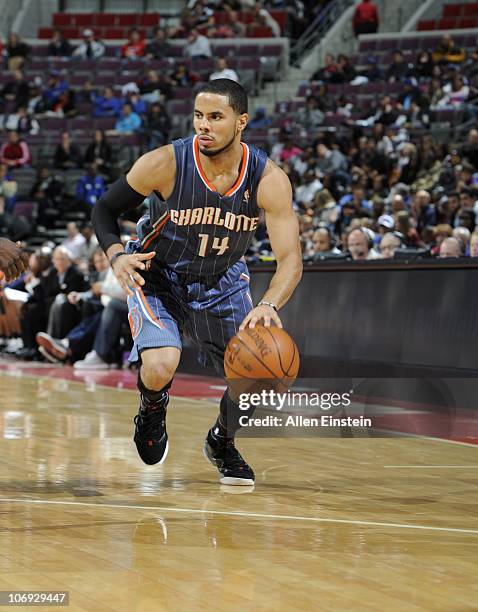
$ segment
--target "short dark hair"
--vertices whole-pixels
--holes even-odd
[[[238,114],[243,114],[248,112],[248,100],[247,95],[243,87],[238,83],[230,79],[221,78],[210,81],[199,88],[196,95],[203,93],[212,93],[229,97],[229,104],[234,111]]]

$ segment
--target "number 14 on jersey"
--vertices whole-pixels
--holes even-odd
[[[229,247],[228,243],[229,241],[229,235],[221,239],[218,237],[214,237],[210,250],[212,252],[213,250],[217,251],[217,255],[223,255]],[[206,257],[208,248],[208,245],[210,241],[210,234],[199,234],[200,241],[198,254],[202,257]]]

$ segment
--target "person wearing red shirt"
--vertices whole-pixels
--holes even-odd
[[[8,142],[3,144],[0,150],[0,163],[4,164],[10,167],[20,167],[29,164],[31,161],[31,155],[28,146],[25,141],[21,140],[17,132],[15,131],[11,131],[8,136]]]
[[[127,43],[121,47],[121,56],[125,58],[133,59],[144,56],[146,43],[137,29],[133,29],[130,33],[129,39]]]
[[[375,33],[377,32],[379,24],[379,17],[377,7],[369,0],[363,0],[357,5],[353,19],[353,27],[355,35]]]

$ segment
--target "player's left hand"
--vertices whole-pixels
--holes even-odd
[[[241,331],[247,327],[254,328],[256,324],[262,320],[265,327],[270,327],[272,322],[280,328],[283,327],[277,312],[270,306],[263,304],[252,309],[244,319],[239,328]]]

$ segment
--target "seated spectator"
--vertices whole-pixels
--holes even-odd
[[[121,99],[116,96],[112,87],[105,87],[102,95],[98,95],[94,92],[91,93],[91,100],[93,104],[93,109],[92,113],[94,118],[107,117],[118,117],[121,113],[122,103]]]
[[[56,28],[53,32],[51,40],[47,48],[47,55],[50,57],[70,57],[72,53],[73,49],[69,42],[65,39],[61,30]]]
[[[18,241],[24,240],[31,236],[32,230],[31,225],[25,217],[21,216],[14,216],[6,210],[4,197],[0,195],[0,236],[7,237],[15,242]]]
[[[357,78],[352,81],[352,84],[362,84],[363,80],[364,79],[368,80],[365,82],[374,82],[382,80],[383,76],[379,66],[375,57],[371,56],[367,58],[367,62],[364,69],[357,75]],[[362,78],[362,82],[357,82],[361,76]]]
[[[433,62],[439,64],[457,64],[463,62],[466,57],[465,51],[461,48],[458,48],[449,34],[445,34],[432,54]]]
[[[292,137],[290,135],[286,135],[282,142],[277,143],[273,148],[271,152],[271,157],[276,163],[281,162],[288,162],[290,159],[301,155],[302,149],[294,145]]]
[[[124,104],[129,104],[134,112],[143,120],[144,116],[147,112],[148,108],[147,102],[139,96],[139,90],[136,84],[130,84],[129,92],[123,88]]]
[[[443,88],[444,97],[438,101],[438,106],[461,106],[465,103],[469,96],[470,90],[469,86],[465,83],[464,78],[460,75],[456,73],[451,83],[447,83]]]
[[[400,81],[404,79],[408,76],[410,72],[410,68],[408,64],[405,60],[403,53],[398,49],[393,52],[392,61],[388,69],[385,74],[385,79],[389,82],[393,82]]]
[[[430,52],[426,51],[421,51],[418,55],[417,59],[414,65],[411,75],[419,80],[424,78],[428,79],[433,77],[433,68],[434,64]]]
[[[214,25],[214,11],[210,7],[205,4],[203,0],[196,0],[192,8],[191,15],[191,19],[195,27],[209,25]]]
[[[18,167],[22,167],[31,163],[31,155],[27,143],[22,139],[16,131],[11,131],[8,135],[8,142],[3,144],[0,150],[0,163],[6,165],[11,168]]]
[[[14,102],[16,109],[27,104],[30,94],[30,87],[28,82],[25,78],[23,72],[20,70],[13,70],[12,79],[6,82],[2,89],[0,96],[3,102],[7,101]]]
[[[186,57],[190,57],[192,59],[200,59],[202,58],[206,59],[212,57],[212,52],[210,42],[206,36],[199,34],[198,30],[194,28],[190,33],[187,40],[188,41],[184,48],[183,53]]]
[[[421,233],[424,228],[431,225],[433,227],[437,225],[437,213],[435,205],[431,203],[431,197],[430,193],[423,189],[416,192],[413,198],[412,211],[416,219],[418,233]]]
[[[374,233],[367,228],[357,227],[350,232],[348,236],[347,246],[353,260],[358,261],[377,259],[379,256],[377,252],[373,249]]]
[[[326,227],[320,227],[314,231],[312,237],[312,248],[309,253],[308,259],[314,260],[315,259],[320,259],[325,254],[331,254],[338,255],[342,252],[338,248],[334,246],[334,238],[332,232]]]
[[[402,235],[398,232],[389,232],[384,234],[379,244],[379,251],[381,259],[390,259],[394,257],[396,251],[403,247],[403,240]]]
[[[117,121],[115,125],[115,132],[122,134],[131,134],[139,131],[142,122],[140,116],[134,112],[130,104],[124,104],[121,116]]]
[[[74,221],[66,223],[67,237],[62,241],[61,245],[65,247],[70,254],[73,261],[77,260],[79,257],[80,248],[84,245],[85,241],[84,236],[80,232],[77,225]]]
[[[336,71],[332,73],[329,79],[329,83],[344,83],[352,81],[356,75],[356,71],[350,62],[349,57],[343,54],[339,54],[337,60]]]
[[[8,70],[11,71],[21,69],[30,51],[28,45],[21,40],[18,34],[10,32],[7,44],[4,50],[5,57],[7,58],[7,62]]]
[[[112,158],[112,149],[105,136],[104,132],[101,130],[95,130],[93,140],[87,147],[83,160],[85,165],[95,163],[99,172],[109,174],[111,168]]]
[[[99,252],[103,254],[102,250],[98,248],[98,241],[95,234],[93,226],[89,221],[81,227],[81,233],[85,240],[80,246],[78,250],[78,265],[84,272],[88,272],[88,267],[90,262],[94,261],[94,256]],[[102,260],[106,259],[106,263],[109,263],[105,255]]]
[[[319,102],[315,96],[312,95],[307,97],[305,107],[298,108],[297,115],[297,122],[308,128],[316,128],[323,124],[325,115],[319,107]]]
[[[179,63],[176,67],[175,71],[171,74],[170,79],[172,85],[179,87],[190,87],[194,86],[197,80],[196,76],[194,75],[184,63]]]
[[[255,113],[250,120],[247,125],[247,129],[264,129],[270,126],[273,122],[272,118],[267,116],[265,107],[258,107],[255,112]]]
[[[13,180],[10,174],[10,168],[5,164],[0,164],[0,196],[4,199],[5,203],[5,208],[7,212],[12,212],[16,199],[16,195],[18,188],[17,182]]]
[[[404,243],[406,247],[413,248],[418,248],[422,244],[416,228],[416,221],[413,219],[408,211],[403,210],[398,212],[396,216],[396,228],[404,237]]]
[[[4,129],[8,131],[15,131],[21,134],[28,134],[35,135],[39,133],[40,129],[40,125],[36,118],[30,114],[28,112],[26,107],[19,107],[16,113],[13,113],[6,116],[4,120]]]
[[[121,57],[128,59],[136,59],[144,56],[145,52],[146,43],[144,39],[141,35],[138,29],[132,29],[129,36],[128,42],[121,47]]]
[[[332,54],[326,52],[325,59],[325,65],[321,68],[316,71],[311,78],[311,82],[326,82],[330,81],[332,76],[337,72],[337,65]]]
[[[274,37],[281,37],[281,32],[280,25],[272,16],[263,6],[262,2],[255,2],[252,8],[251,13],[252,22],[251,23],[252,26],[257,25],[267,27],[269,27]]]
[[[38,224],[43,225],[49,228],[54,226],[54,221],[60,217],[60,206],[61,198],[64,187],[64,183],[51,173],[48,167],[40,167],[37,171],[37,176],[36,181],[32,187],[29,195],[39,204],[38,219]]]
[[[171,121],[164,106],[158,103],[154,103],[151,107],[145,119],[143,126],[144,133],[148,139],[147,143],[149,150],[166,144],[169,140],[169,134],[172,128]]]
[[[460,151],[461,156],[469,162],[474,168],[478,168],[478,129],[471,129],[468,134],[467,142],[461,146]]]
[[[458,215],[458,227],[462,227],[468,229],[470,233],[474,233],[476,223],[475,222],[475,211],[471,208],[460,208]]]
[[[457,239],[460,243],[461,249],[461,254],[468,256],[469,254],[469,246],[471,238],[472,232],[467,227],[460,226],[453,229],[452,236]],[[473,223],[473,229],[475,227]]]
[[[51,70],[49,74],[44,88],[42,92],[43,108],[45,110],[53,110],[60,100],[61,94],[68,90],[69,86],[66,80],[62,76],[59,70]]]
[[[470,243],[470,257],[478,258],[478,232],[475,231],[471,236]]]
[[[77,145],[72,142],[69,132],[65,131],[61,133],[61,141],[57,146],[54,155],[54,167],[65,170],[72,168],[80,168],[82,164],[82,156],[81,151]]]
[[[362,34],[369,34],[377,32],[379,24],[379,17],[377,7],[369,0],[362,0],[356,7],[354,14],[352,23],[354,32],[357,37]]]
[[[46,330],[50,309],[58,294],[66,295],[72,291],[82,291],[86,288],[84,278],[72,263],[69,252],[63,247],[59,245],[53,252],[53,266],[43,273],[38,284],[34,288],[29,300],[23,305],[21,316],[21,326],[24,349],[19,356],[25,359],[38,359],[38,351],[35,337],[38,332]]]
[[[434,227],[435,242],[435,246],[431,250],[432,255],[439,255],[440,247],[443,241],[447,238],[452,237],[453,228],[448,224],[439,224]]]
[[[157,27],[154,32],[154,37],[147,45],[145,51],[145,55],[146,59],[154,59],[158,60],[169,57],[171,47],[167,40],[166,31],[162,28]]]
[[[296,188],[295,193],[295,199],[297,203],[307,207],[311,207],[317,194],[323,187],[323,183],[318,179],[314,170],[310,169],[305,172],[303,179],[303,184]]]
[[[462,252],[460,243],[458,239],[453,237],[444,239],[440,246],[439,255],[440,258],[457,258],[462,256]]]
[[[106,191],[106,185],[104,179],[97,174],[97,167],[95,163],[91,163],[87,168],[86,174],[78,180],[76,190],[77,203],[81,204],[81,209],[89,213],[98,200]]]
[[[157,102],[165,102],[170,96],[171,92],[171,88],[168,77],[165,78],[159,75],[157,71],[153,70],[149,70],[139,86],[139,91],[143,100],[149,104]]]
[[[229,79],[234,81],[239,82],[238,74],[232,69],[228,67],[227,62],[225,58],[218,58],[216,64],[216,70],[209,76],[209,80],[222,79]]]
[[[98,59],[104,55],[105,51],[105,46],[99,39],[95,38],[94,31],[87,27],[83,32],[83,42],[73,51],[72,56],[81,59]]]

